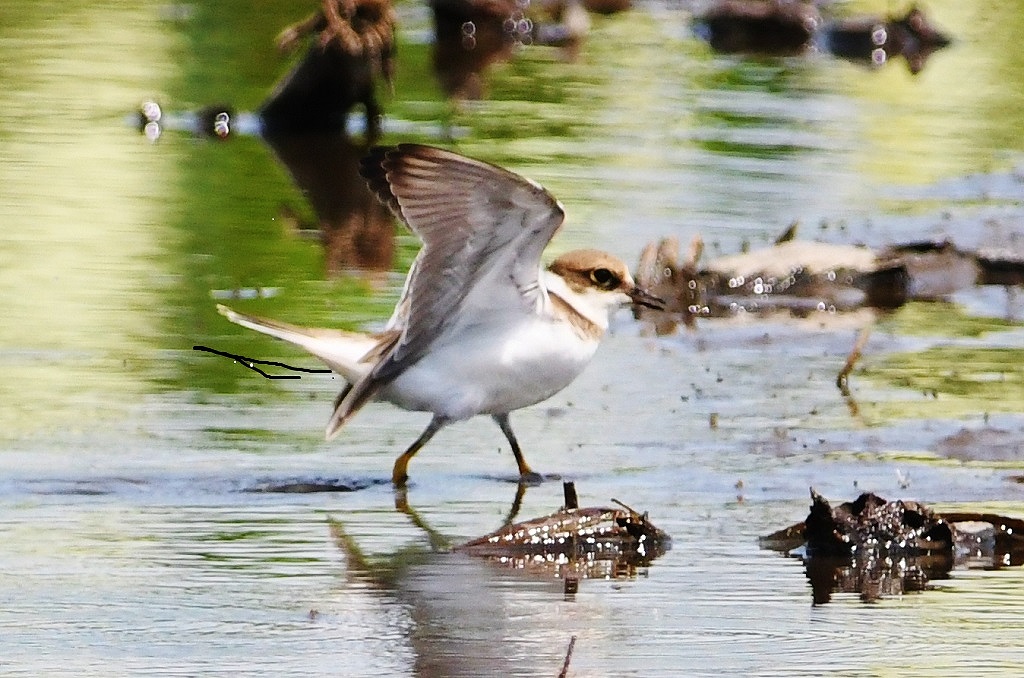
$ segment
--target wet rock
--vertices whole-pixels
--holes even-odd
[[[979,284],[1005,286],[1019,286],[1024,285],[1024,252],[1014,251],[1006,249],[998,250],[979,250],[976,258],[980,269]]]
[[[864,307],[893,309],[906,302],[908,292],[907,269],[896,257],[884,257],[865,247],[787,240],[760,250],[716,258],[700,268],[697,261],[701,246],[694,244],[686,260],[678,262],[678,242],[673,238],[666,238],[655,244],[649,244],[642,253],[635,277],[640,285],[666,301],[666,310],[637,309],[637,319],[653,323],[658,334],[669,334],[677,321],[692,327],[697,317],[731,317],[739,313],[772,313],[782,310],[800,318],[823,310],[832,313],[853,310]]]
[[[981,266],[976,254],[959,249],[949,240],[937,241],[921,241],[894,245],[880,250],[877,255],[879,269],[900,268],[904,271],[903,290],[894,290],[893,301],[902,296],[904,300],[934,300],[941,299],[980,283]]]
[[[1024,284],[1024,255],[1014,249],[971,251],[961,249],[948,240],[901,243],[876,250],[867,247],[795,240],[795,226],[791,226],[771,247],[719,257],[700,266],[702,243],[696,238],[682,260],[677,239],[670,237],[648,244],[643,250],[634,276],[638,284],[664,301],[663,309],[633,307],[634,317],[657,336],[674,334],[681,325],[694,329],[699,318],[754,318],[787,316],[794,319],[812,319],[818,327],[838,327],[843,316],[858,324],[858,334],[835,383],[848,396],[848,378],[860,358],[877,318],[912,301],[938,301],[976,285],[1010,286]]]
[[[914,501],[889,501],[868,492],[835,507],[812,489],[812,504],[806,520],[761,538],[760,546],[799,557],[804,561],[815,604],[827,603],[834,592],[858,593],[864,601],[926,589],[929,581],[947,578],[950,571],[957,566],[995,568],[1024,563],[1024,520],[983,513],[955,512],[940,514]]]
[[[889,502],[871,493],[865,493],[852,502],[846,502],[833,509],[823,497],[812,490],[812,507],[803,527],[807,553],[812,556],[849,556],[863,549],[876,549],[887,554],[914,557],[934,551],[949,551],[953,543],[952,531],[947,523],[925,507],[915,502],[894,501]]]

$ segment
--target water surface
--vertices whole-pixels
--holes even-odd
[[[315,220],[310,204],[266,142],[243,134],[221,142],[170,131],[152,144],[125,120],[144,99],[179,112],[222,101],[254,111],[290,63],[272,50],[273,35],[299,11],[288,2],[157,4],[28,2],[7,10],[0,34],[0,220],[0,539],[0,674],[62,675],[558,675],[571,635],[578,637],[569,675],[1015,675],[1019,668],[1024,571],[962,570],[926,591],[866,605],[852,593],[815,608],[801,562],[758,549],[756,538],[804,517],[811,487],[839,501],[866,490],[946,508],[1024,516],[1024,489],[1008,479],[1024,467],[1024,332],[1020,292],[987,287],[964,291],[945,303],[914,303],[879,321],[845,399],[832,384],[864,318],[710,321],[673,337],[651,338],[623,311],[590,369],[566,391],[513,417],[532,466],[576,481],[584,506],[625,500],[673,536],[673,550],[632,579],[584,582],[568,597],[560,580],[527,576],[431,549],[429,534],[399,510],[387,481],[393,459],[425,426],[424,416],[371,405],[330,445],[321,436],[338,383],[327,374],[273,382],[194,345],[314,367],[296,351],[227,324],[213,308],[227,294],[239,309],[302,323],[364,328],[387,317],[417,243],[400,230],[390,275],[329,275],[323,248],[289,224]],[[575,62],[550,49],[530,48],[487,72],[487,98],[456,107],[445,101],[430,71],[429,16],[421,5],[402,3],[398,72],[385,141],[415,140],[444,145],[532,176],[562,200],[571,216],[550,252],[596,245],[634,262],[648,240],[702,235],[711,255],[767,244],[796,220],[802,237],[875,246],[945,236],[968,248],[1011,246],[1023,237],[1021,12],[936,0],[927,9],[956,40],[914,77],[898,59],[876,70],[817,54],[775,60],[716,55],[690,34],[687,6],[653,3],[615,17],[598,17]],[[444,431],[413,461],[408,501],[429,528],[457,543],[498,528],[512,506],[514,462],[494,424],[481,418]],[[519,516],[537,517],[559,508],[559,482],[528,489]],[[287,494],[247,490],[314,479],[351,483],[353,492]],[[331,533],[341,525],[377,576],[367,576]],[[879,9],[859,1],[835,7],[849,14]],[[435,133],[446,126],[464,132],[454,144]]]

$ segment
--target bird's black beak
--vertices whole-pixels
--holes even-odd
[[[625,291],[634,305],[641,306],[657,310],[665,310],[666,306],[666,302],[662,299],[635,285],[632,289]]]

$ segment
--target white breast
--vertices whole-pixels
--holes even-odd
[[[381,392],[380,398],[409,410],[429,411],[457,421],[481,414],[505,413],[543,401],[567,386],[584,369],[596,350],[599,341],[583,339],[566,323],[542,317],[524,315],[511,322],[488,323],[466,328],[431,347],[431,351]]]

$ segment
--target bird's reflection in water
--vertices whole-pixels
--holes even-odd
[[[561,593],[561,583],[556,580],[533,579],[524,586],[509,586],[515,574],[495,570],[486,562],[451,550],[447,539],[431,527],[408,505],[404,491],[396,494],[396,508],[426,533],[430,547],[416,544],[382,556],[367,557],[339,520],[331,520],[330,527],[335,543],[345,553],[347,577],[366,585],[378,594],[382,604],[400,607],[409,617],[400,623],[413,656],[412,674],[420,676],[458,676],[513,675],[525,671],[555,675],[564,657],[565,646],[570,634],[554,628],[545,628],[524,617],[523,611],[531,599],[548,599]]]
[[[618,531],[623,535],[641,525],[660,537],[659,544],[647,543],[650,548],[643,563],[634,559],[628,567],[611,557],[603,568],[597,557],[577,568],[573,562],[536,561],[533,566],[510,566],[491,557],[471,555],[485,537],[455,547],[409,504],[405,489],[395,492],[395,508],[426,534],[429,548],[417,544],[383,556],[367,557],[340,520],[330,520],[331,535],[346,557],[347,575],[380,593],[385,601],[397,601],[411,618],[405,632],[414,654],[415,675],[508,675],[526,670],[554,676],[566,660],[566,642],[579,629],[572,628],[573,615],[558,615],[550,603],[558,599],[572,600],[582,577],[632,578],[668,547],[668,538],[632,509],[572,509],[576,490],[565,489],[569,510],[514,525],[527,485],[519,484],[510,510],[499,533],[521,531],[525,527],[548,523],[553,527],[598,511],[613,512],[629,526]]]

